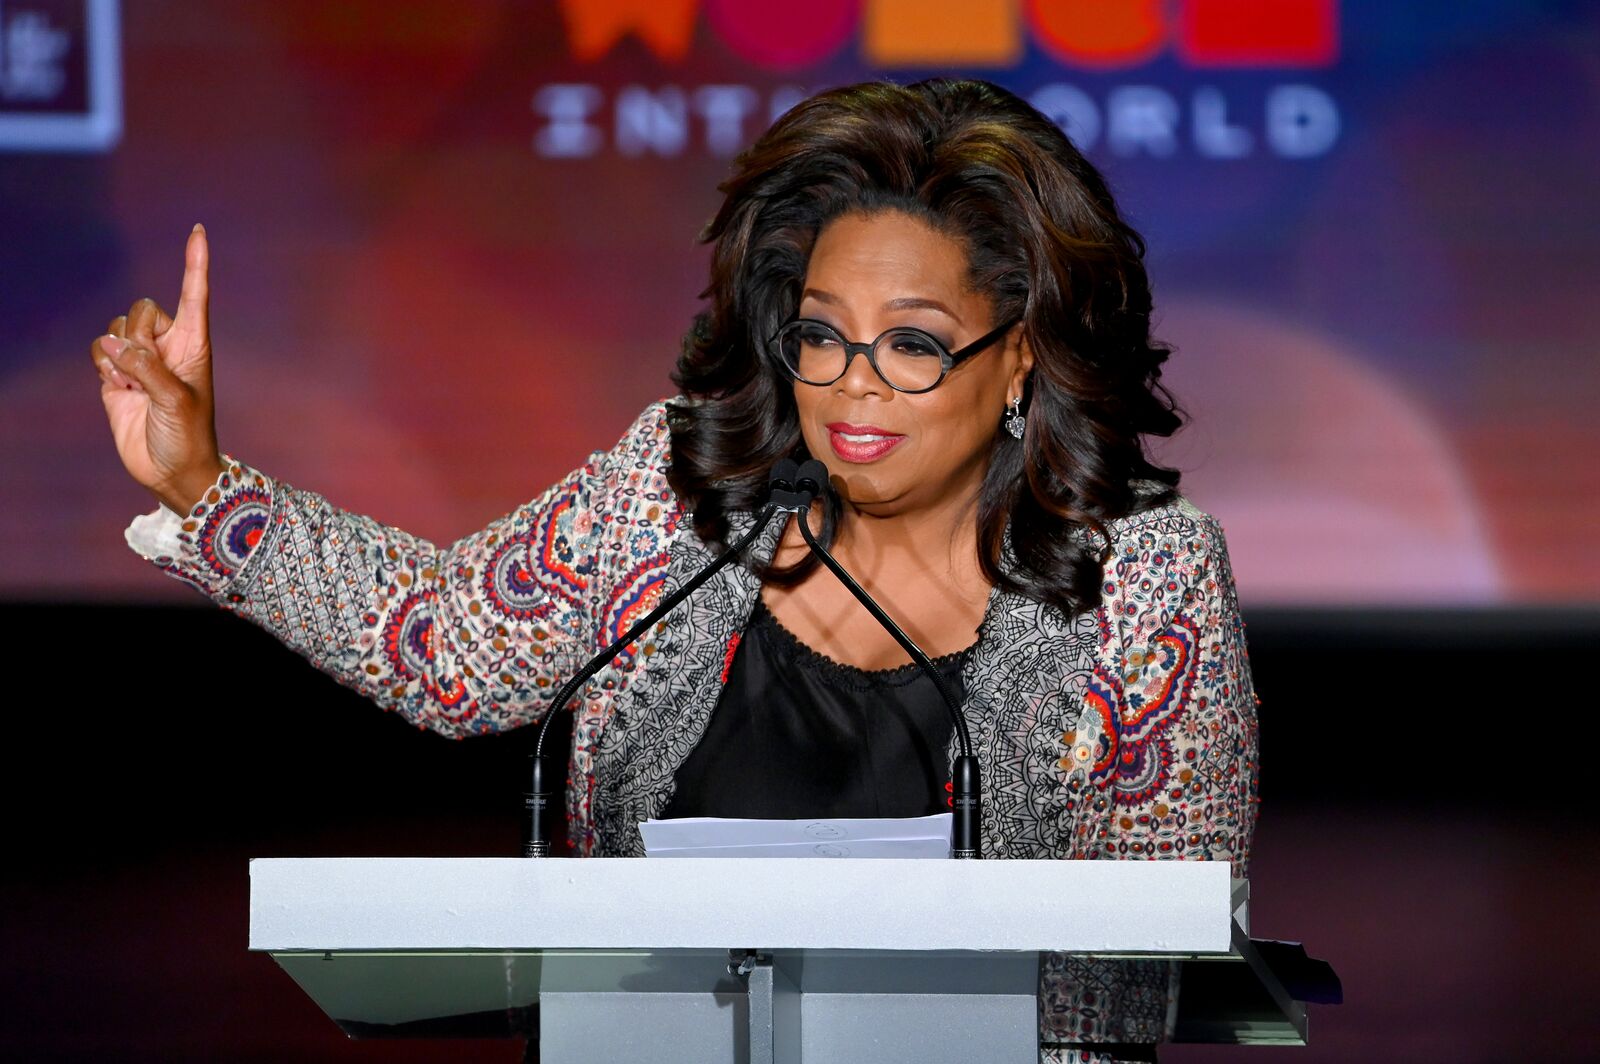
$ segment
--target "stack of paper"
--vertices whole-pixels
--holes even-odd
[[[951,813],[916,818],[872,819],[751,820],[702,817],[644,821],[639,826],[649,857],[777,857],[948,858],[950,849]]]

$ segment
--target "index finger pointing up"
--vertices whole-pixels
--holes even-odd
[[[180,296],[174,320],[204,336],[208,326],[208,281],[209,249],[204,226],[196,223],[188,238],[185,251],[185,265]]]

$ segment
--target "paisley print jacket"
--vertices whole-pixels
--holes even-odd
[[[533,501],[447,548],[332,506],[234,460],[187,516],[163,510],[133,520],[128,542],[154,563],[279,637],[321,669],[421,727],[455,738],[499,732],[537,722],[559,684],[713,556],[691,529],[665,478],[670,442],[663,401],[648,408],[620,440]],[[1257,711],[1223,533],[1215,520],[1181,500],[1115,522],[1099,607],[1074,617],[1016,594],[994,591],[965,669],[963,708],[983,765],[984,854],[992,858],[1227,860],[1244,875],[1256,810]],[[760,587],[748,568],[728,566],[590,684],[576,701],[566,814],[576,855],[642,855],[637,822],[658,814],[672,796],[675,773],[705,730],[738,637],[754,609]],[[1170,1031],[1176,971],[1161,962],[1091,962],[1053,954],[1041,972],[1041,1033],[1048,1059],[1111,1060],[1117,1045],[1155,1043]],[[775,522],[760,549],[770,555],[781,529]],[[750,527],[747,515],[734,515],[735,533]]]

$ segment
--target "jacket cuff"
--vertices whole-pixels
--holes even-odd
[[[162,504],[155,511],[134,518],[125,531],[125,540],[134,551],[164,571],[213,595],[222,592],[241,572],[267,528],[273,497],[273,482],[268,477],[225,454],[226,468],[189,512],[181,516]]]

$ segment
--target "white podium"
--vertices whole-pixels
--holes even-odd
[[[1036,993],[1040,953],[1054,951],[1113,958],[1158,957],[1184,961],[1178,1036],[1194,1041],[1304,1043],[1305,1014],[1246,936],[1245,886],[1230,879],[1229,865],[1209,862],[790,859],[368,859],[257,859],[251,863],[250,949],[269,953],[335,1022],[351,1036],[536,1035],[542,1062],[649,1059],[662,1064],[870,1060],[889,1063],[1038,1061]]]

